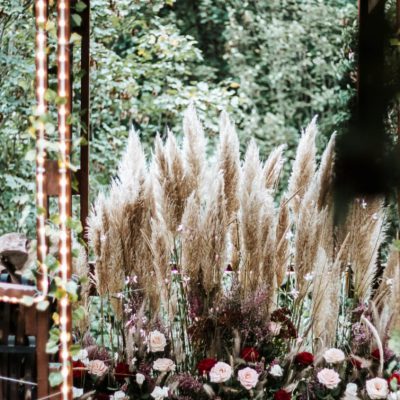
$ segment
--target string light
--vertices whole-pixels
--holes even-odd
[[[45,99],[45,95],[47,88],[47,60],[46,53],[47,37],[45,27],[47,20],[47,1],[41,0],[35,0],[36,38],[36,97],[37,101],[36,114],[38,120],[36,134],[36,201],[38,213],[37,214],[37,257],[39,265],[41,279],[38,282],[38,287],[41,291],[40,295],[34,298],[34,303],[38,303],[46,299],[48,292],[48,268],[45,262],[48,250],[46,235],[45,221],[46,216],[43,212],[46,208],[46,200],[47,198],[45,190],[46,186],[45,167],[46,155],[46,146],[45,125],[39,120],[45,116],[47,109],[47,104]],[[17,304],[23,302],[21,297],[3,295],[5,296],[0,296],[0,301],[10,303]]]
[[[69,200],[71,196],[71,181],[69,167],[71,133],[70,126],[67,121],[71,111],[70,107],[71,99],[69,74],[70,62],[70,57],[68,45],[70,34],[70,0],[58,0],[58,18],[57,22],[58,28],[58,52],[57,56],[58,70],[58,96],[65,98],[66,104],[58,105],[58,125],[60,158],[59,163],[59,200],[60,230],[59,251],[61,280],[64,287],[66,286],[68,281],[71,277],[71,232],[67,225],[68,219],[71,215],[71,203]],[[67,292],[59,302],[60,320],[60,350],[61,372],[64,379],[61,390],[63,400],[72,400],[72,375],[70,346],[71,342],[71,335],[69,334],[71,326],[71,307]]]

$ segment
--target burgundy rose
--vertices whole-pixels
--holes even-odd
[[[354,368],[355,367],[357,369],[361,369],[362,367],[362,365],[361,361],[354,357],[350,357],[350,361]]]
[[[392,380],[396,380],[397,385],[400,385],[400,371],[397,371],[395,372],[389,377],[388,382],[390,386],[392,381]]]
[[[299,353],[295,356],[294,361],[297,364],[303,366],[308,366],[312,364],[314,360],[314,355],[308,352],[302,352],[300,353]]]
[[[85,365],[79,360],[78,361],[74,361],[72,362],[73,372],[73,378],[80,379],[82,379],[84,376],[87,370]]]
[[[383,355],[384,361],[387,361],[392,358],[394,354],[390,349],[386,348],[385,348],[383,352]],[[378,348],[375,348],[371,353],[371,355],[374,359],[379,360],[380,360],[380,352]]]
[[[253,347],[246,347],[242,349],[241,354],[241,358],[248,362],[254,362],[258,361],[260,356],[257,350]]]
[[[274,393],[274,400],[291,400],[291,393],[288,392],[283,389],[279,389],[278,391]]]
[[[129,369],[129,365],[125,363],[121,362],[117,364],[115,368],[115,379],[119,382],[124,382],[125,378],[129,377],[131,374]]]
[[[214,366],[217,362],[217,360],[212,358],[207,358],[202,360],[198,363],[197,368],[198,370],[200,375],[202,375],[205,373],[209,373],[210,371]]]

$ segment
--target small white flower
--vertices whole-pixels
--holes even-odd
[[[177,228],[177,232],[183,232],[184,228],[184,227],[181,223]]]
[[[374,221],[378,220],[379,216],[378,213],[374,213],[372,216],[372,218]]]
[[[358,389],[357,384],[353,383],[348,383],[346,386],[346,388],[345,393],[351,395],[356,396],[358,392]]]
[[[388,386],[388,382],[384,379],[380,378],[372,378],[374,379],[367,380],[366,383],[366,388],[368,395],[371,399],[382,399],[386,398],[389,392]]]
[[[151,395],[155,400],[162,400],[167,397],[168,397],[168,392],[169,388],[164,386],[163,388],[156,386],[152,392]]]
[[[139,373],[137,373],[136,376],[136,381],[138,385],[142,385],[143,384],[145,380],[145,376],[143,374]]]
[[[110,398],[110,400],[123,400],[127,398],[126,393],[122,391],[118,391],[114,393]]]
[[[81,349],[76,355],[72,356],[72,360],[75,361],[81,361],[86,367],[89,362],[88,353],[86,349]]]
[[[308,281],[312,281],[313,277],[313,273],[307,273],[304,277],[305,280]]]
[[[400,391],[395,391],[397,392],[393,392],[389,393],[388,397],[386,398],[389,400],[400,400]]]
[[[272,367],[271,365],[270,371],[269,371],[272,376],[277,377],[282,377],[283,375],[283,370],[280,365],[276,364],[275,363]]]
[[[326,362],[331,364],[335,364],[343,362],[345,359],[345,355],[343,351],[339,349],[333,348],[329,348],[331,349],[326,350],[323,356]]]
[[[83,395],[83,388],[78,388],[74,387],[72,388],[73,390],[73,399],[78,398]]]
[[[288,231],[285,236],[285,239],[288,240],[292,239],[292,238],[294,235],[292,231]]]
[[[298,299],[297,298],[299,295],[299,291],[295,289],[292,289],[290,293],[290,294],[294,299]]]
[[[367,203],[363,198],[361,202],[361,207],[364,209],[368,208],[367,207]]]
[[[358,394],[358,388],[356,384],[354,383],[349,383],[346,385],[346,389],[344,395],[342,396],[342,400],[360,400],[357,394]]]

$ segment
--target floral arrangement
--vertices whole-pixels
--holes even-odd
[[[237,400],[256,399],[400,399],[399,315],[394,306],[400,302],[399,252],[393,246],[385,262],[378,265],[378,251],[385,237],[385,207],[382,198],[357,199],[350,206],[344,223],[335,225],[332,190],[335,136],[331,138],[318,164],[316,146],[317,127],[315,118],[302,134],[286,190],[278,190],[280,174],[285,166],[282,146],[261,162],[255,142],[251,141],[241,163],[238,138],[226,113],[221,115],[218,151],[215,155],[208,154],[204,132],[192,105],[184,115],[184,140],[181,148],[171,131],[165,143],[157,136],[152,160],[147,161],[137,133],[131,133],[118,173],[107,194],[100,194],[90,216],[89,238],[96,258],[94,281],[103,306],[101,313],[94,313],[87,289],[81,299],[87,310],[87,322],[76,328],[76,340],[83,348],[74,358],[74,382],[76,397],[104,399],[154,399],[158,400],[221,399]],[[101,334],[93,331],[93,318],[101,318]]]

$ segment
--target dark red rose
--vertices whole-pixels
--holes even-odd
[[[384,361],[388,361],[390,359],[394,356],[394,354],[390,349],[386,348],[385,348],[383,352],[384,353],[383,355]],[[371,356],[377,360],[381,359],[380,358],[380,352],[378,348],[376,348],[371,352]]]
[[[217,360],[212,358],[207,358],[202,360],[198,363],[197,368],[198,370],[200,375],[202,375],[205,373],[209,373],[210,371],[217,362]]]
[[[397,371],[395,372],[389,377],[388,382],[390,386],[392,380],[396,380],[397,385],[400,385],[400,371]]]
[[[84,364],[79,360],[78,361],[74,361],[72,362],[73,372],[73,378],[80,379],[82,379],[84,376],[86,372],[86,368]]]
[[[357,369],[361,369],[362,368],[362,364],[361,361],[354,357],[350,357],[350,361],[353,366]]]
[[[314,360],[314,355],[308,352],[302,352],[300,353],[299,353],[295,356],[294,361],[297,364],[303,366],[308,366],[312,364]]]
[[[278,391],[274,393],[274,400],[291,400],[291,393],[288,392],[283,389],[279,389]]]
[[[125,363],[121,362],[117,364],[115,368],[115,379],[119,382],[124,382],[125,378],[129,377],[131,374],[130,370],[129,369],[129,365]]]
[[[242,349],[241,354],[241,358],[248,362],[255,362],[259,360],[260,356],[257,350],[253,347],[246,347]]]

